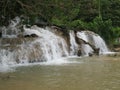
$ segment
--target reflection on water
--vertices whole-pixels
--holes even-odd
[[[70,59],[68,60],[81,62],[83,63],[72,63],[57,65],[39,65],[33,66],[21,67],[17,68],[15,72],[4,73],[0,73],[0,90],[120,90],[120,57],[115,58],[111,57],[107,57],[103,56],[104,57],[98,57],[78,58]]]

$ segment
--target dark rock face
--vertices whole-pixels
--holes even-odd
[[[26,38],[29,37],[38,37],[38,35],[34,34],[30,34],[32,35],[27,35],[23,36]]]
[[[30,37],[30,35],[26,35],[24,36],[25,38]]]
[[[89,53],[89,56],[92,57],[93,55],[93,53]]]
[[[2,28],[0,26],[0,39],[2,36]]]
[[[31,37],[37,37],[39,36],[35,34],[31,34]]]
[[[0,32],[0,39],[2,36],[2,32]]]
[[[82,53],[80,49],[79,48],[77,55],[78,56],[82,56]]]
[[[95,55],[99,55],[100,49],[101,48],[96,48],[95,47],[94,52]]]

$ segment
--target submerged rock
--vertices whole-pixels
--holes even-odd
[[[107,54],[107,56],[112,57],[120,57],[120,52],[112,52],[114,53]]]

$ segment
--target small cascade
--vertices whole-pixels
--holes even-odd
[[[75,35],[74,31],[70,31],[69,35],[70,37],[70,55],[77,55],[78,49],[78,44],[77,44],[75,39]]]
[[[62,57],[75,56],[87,56],[95,51],[95,49],[93,49],[93,47],[101,49],[100,50],[100,54],[103,54],[109,51],[103,39],[98,35],[92,32],[88,31],[84,31],[75,33],[75,32],[71,30],[69,33],[69,36],[66,36],[62,33],[64,33],[61,29],[59,30],[55,29],[54,31],[54,28],[50,27],[41,28],[35,25],[28,28],[24,25],[21,31],[19,24],[21,21],[19,17],[17,17],[13,20],[11,20],[11,22],[9,26],[0,28],[2,31],[2,36],[0,39],[0,69],[2,65],[3,66],[7,67],[10,65],[22,65],[30,63],[39,62],[43,62],[50,61],[54,62],[55,61],[59,62]]]
[[[21,22],[21,21],[19,17],[15,17],[14,19],[10,21],[10,24],[6,27],[2,27],[2,37],[7,38],[16,38],[18,33],[20,32],[20,29],[17,28],[20,28],[16,26]]]
[[[89,31],[80,31],[82,32],[77,32],[77,37],[87,42],[96,48],[99,48],[100,49],[99,53],[102,54],[109,52],[109,50],[106,45],[104,41],[99,35]],[[86,45],[87,44],[83,44],[82,47],[83,51],[81,52],[85,52],[85,55],[89,55],[88,54],[93,52],[92,46],[91,48],[88,44]]]
[[[0,58],[0,63],[3,64],[3,63],[7,65],[11,64],[15,64],[19,63],[23,64],[24,63],[29,63],[45,61],[56,60],[62,57],[67,57],[69,54],[67,49],[68,47],[66,42],[63,37],[58,36],[49,30],[49,28],[45,28],[45,29],[37,27],[38,26],[33,26],[30,28],[26,28],[24,25],[24,30],[23,34],[24,36],[37,35],[37,37],[19,38],[13,39],[15,38],[5,38],[1,39],[1,43]],[[11,42],[12,40],[12,44]]]
[[[90,53],[94,51],[90,46],[86,44],[82,44],[81,47],[82,48],[81,51],[82,55],[87,56],[89,56]]]
[[[58,36],[51,32],[50,33],[50,29],[47,27],[46,29],[40,28],[36,26],[33,26],[32,29],[33,30],[29,30],[25,28],[25,33],[30,34],[28,35],[33,34],[37,34],[40,38],[36,40],[36,41],[40,43],[40,46],[43,52],[44,58],[47,60],[51,60],[60,58],[64,56],[68,56],[69,54],[68,55],[67,45],[65,41],[62,37]]]
[[[94,44],[96,47],[96,48],[100,48],[100,54],[104,54],[105,53],[110,52],[105,43],[105,42],[100,36],[96,35],[97,36],[93,36]]]
[[[88,42],[88,38],[86,33],[83,31],[79,32],[77,32],[77,37],[87,42]]]

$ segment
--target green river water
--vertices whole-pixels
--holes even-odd
[[[70,63],[65,63],[58,65],[60,64],[54,65],[56,64],[44,65],[25,66],[24,66],[16,68],[16,70],[12,72],[5,72],[0,73],[0,90],[120,90],[120,57],[113,57],[101,56],[97,56],[99,57],[94,57],[76,58],[69,58],[68,61],[72,62]]]

